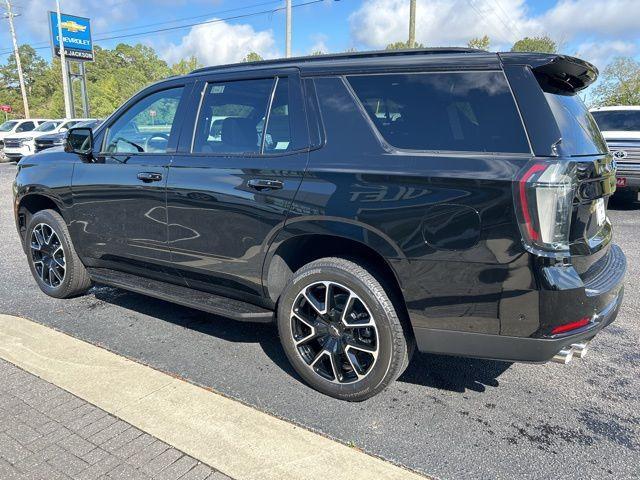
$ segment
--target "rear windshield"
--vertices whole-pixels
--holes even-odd
[[[607,147],[597,124],[580,97],[576,94],[565,95],[545,92],[545,96],[559,127],[561,135],[561,141],[558,145],[559,150],[565,155],[585,155],[603,153],[607,153]]]
[[[502,72],[431,72],[427,73],[411,73],[349,76],[348,80],[374,124],[387,142],[397,148],[419,150],[530,153],[530,148],[512,95]]]
[[[596,111],[592,112],[592,115],[595,119],[601,131],[640,131],[640,110],[606,110],[604,111]]]

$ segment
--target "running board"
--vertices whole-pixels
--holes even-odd
[[[275,317],[273,311],[245,302],[209,293],[191,289],[187,287],[147,278],[119,271],[103,268],[86,268],[89,275],[94,282],[120,288],[207,312],[240,321],[248,322],[271,323]]]

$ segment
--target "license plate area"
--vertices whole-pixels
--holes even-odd
[[[617,177],[616,180],[616,186],[619,187],[626,187],[627,183],[627,179],[624,177]]]

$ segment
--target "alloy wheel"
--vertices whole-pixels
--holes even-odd
[[[336,282],[325,281],[314,283],[305,287],[296,297],[291,310],[291,333],[297,353],[311,370],[323,378],[333,383],[346,384],[361,380],[371,372],[377,360],[379,346],[378,331],[374,318],[364,301],[350,289]]]
[[[65,253],[59,238],[57,234],[52,227],[44,223],[40,223],[33,228],[30,240],[31,255],[35,270],[41,281],[46,285],[53,288],[59,287],[64,280],[66,268]]]

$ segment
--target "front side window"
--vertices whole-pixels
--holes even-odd
[[[268,121],[264,144],[264,152],[270,152],[274,153],[287,151],[292,148],[291,131],[289,108],[289,84],[287,78],[279,78],[277,82],[276,88],[269,116]]]
[[[16,132],[25,132],[34,130],[36,126],[34,122],[33,122],[27,121],[29,122],[24,122],[21,124],[16,128]]]
[[[193,146],[193,152],[218,154],[231,153],[259,153],[261,149],[263,133],[267,108],[274,81],[273,79],[248,80],[207,83],[196,127]]]
[[[105,151],[109,153],[166,153],[171,136],[175,117],[184,87],[176,87],[151,94],[139,101],[131,107],[110,126],[107,134]]]
[[[417,150],[493,152],[529,153],[530,149],[521,120],[503,72],[453,72],[449,73],[414,73],[348,76],[348,80],[372,121],[386,141],[397,148]]]

